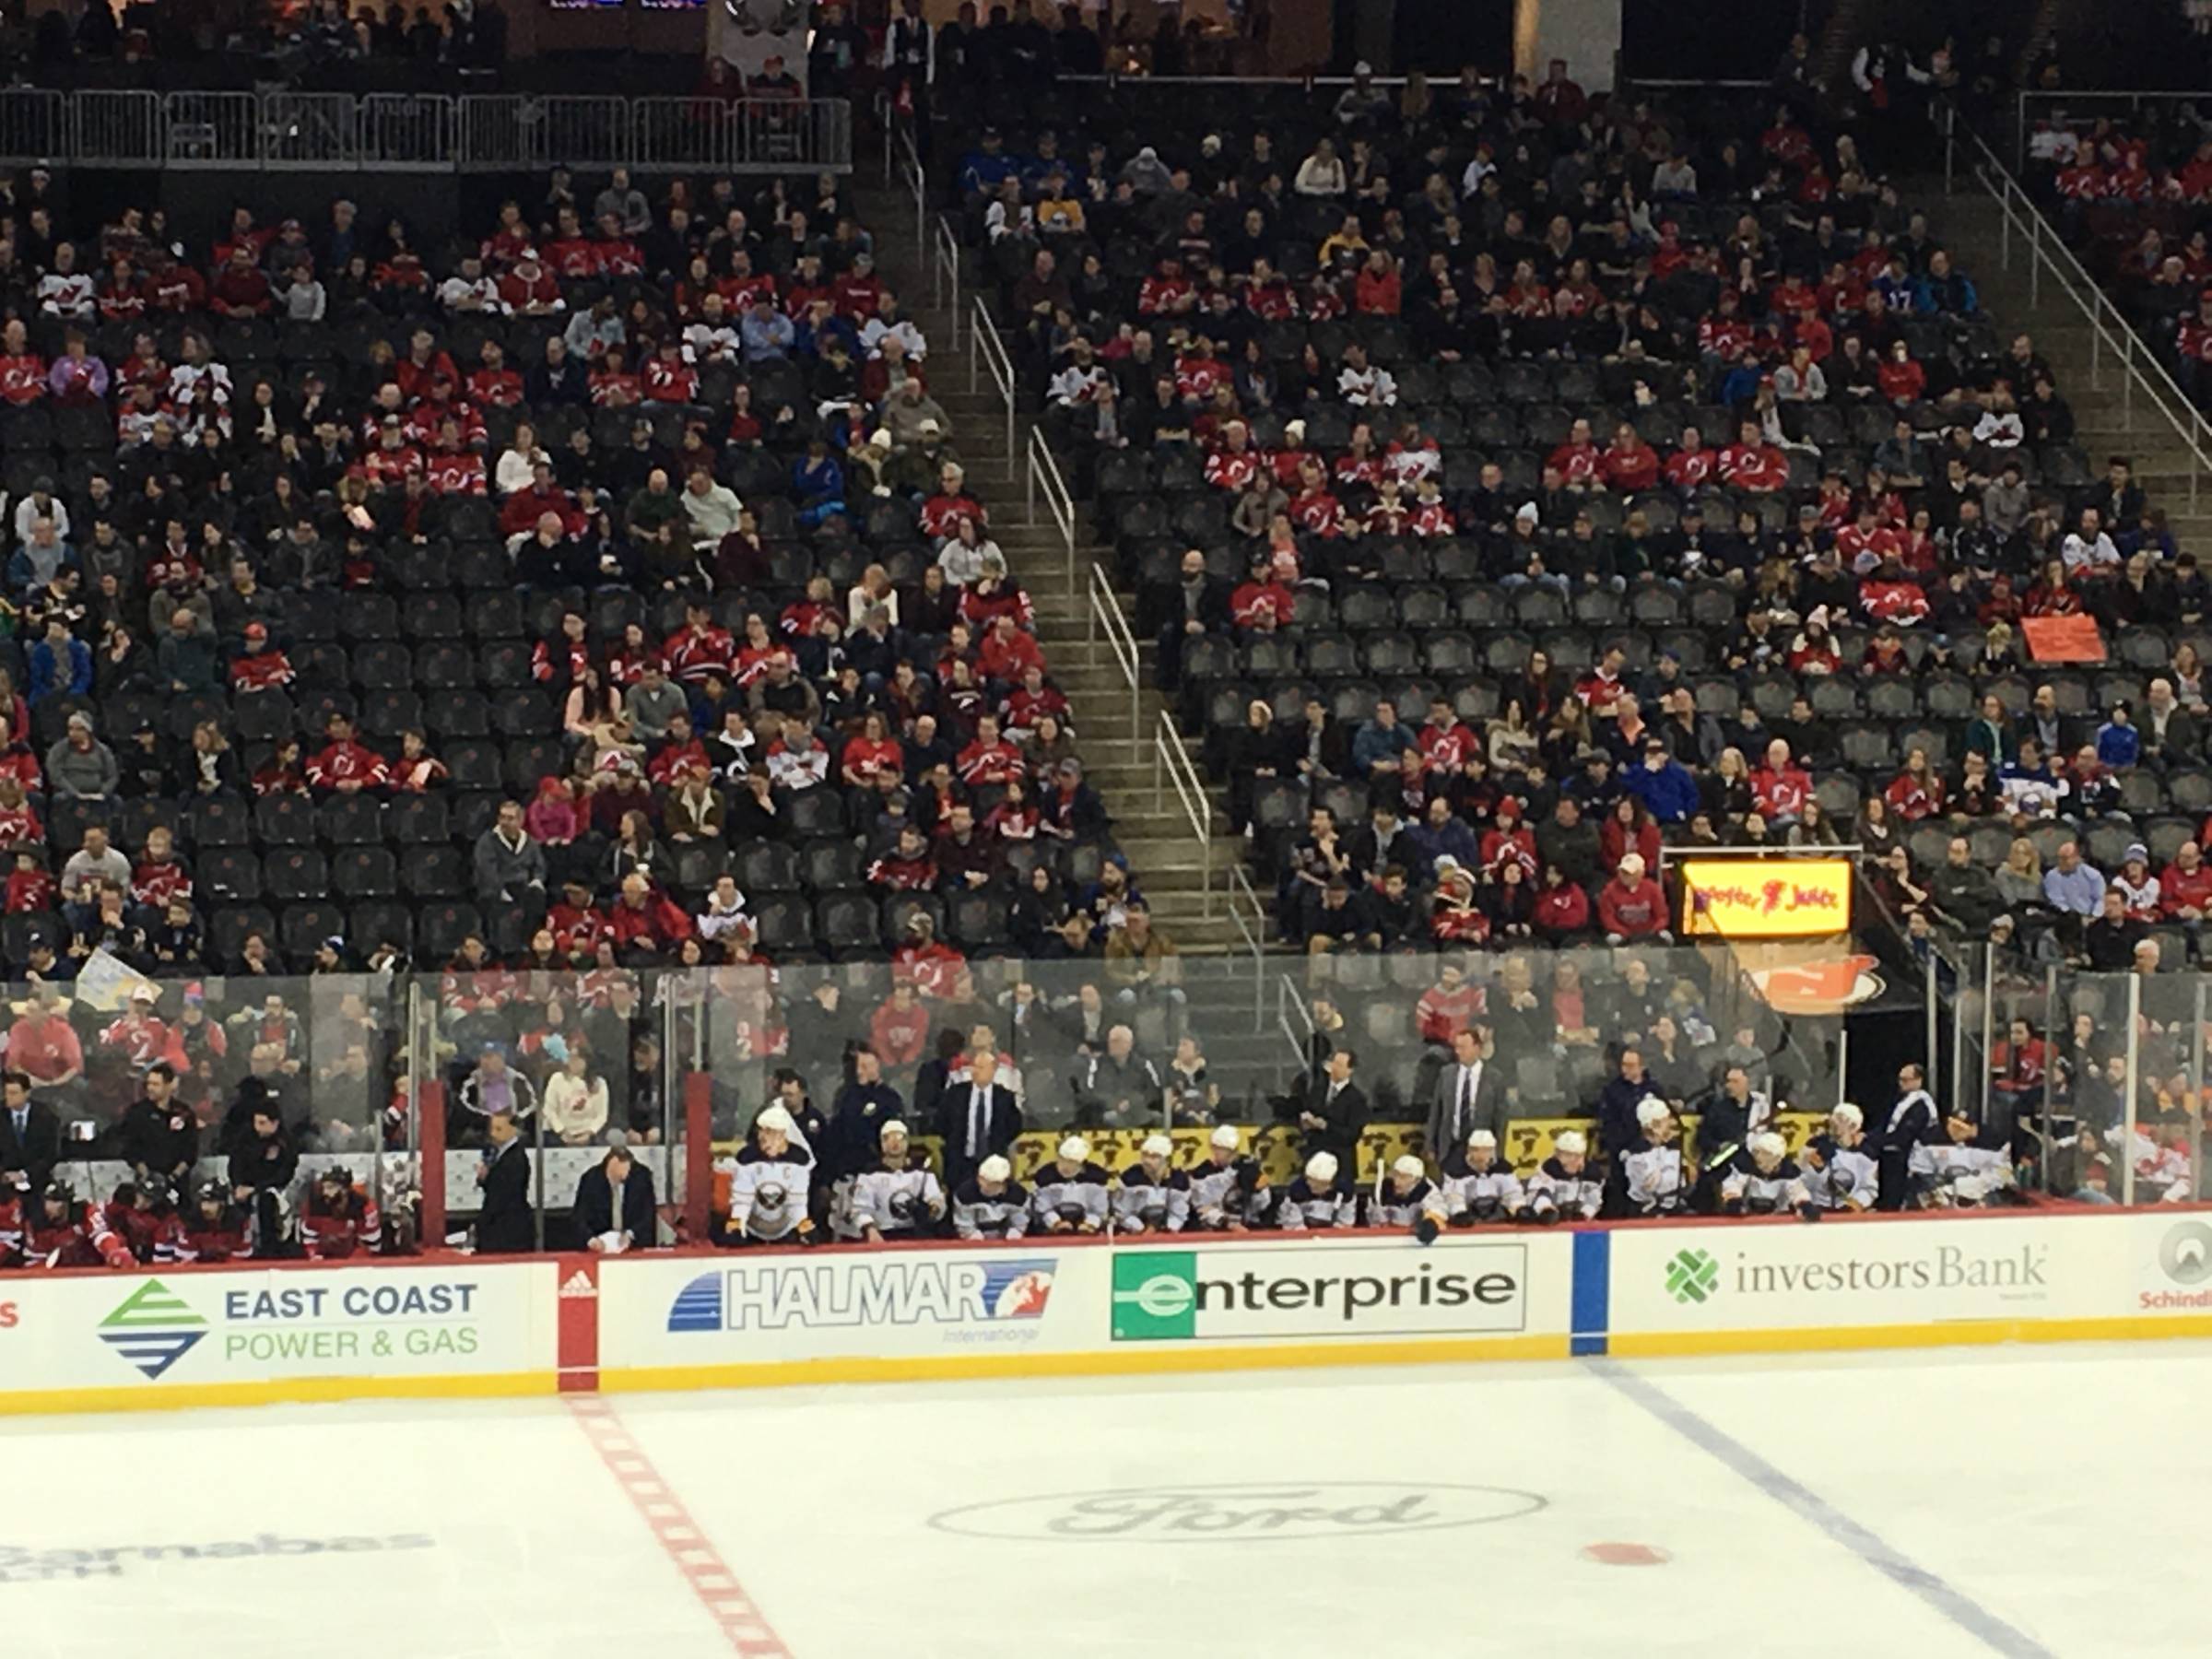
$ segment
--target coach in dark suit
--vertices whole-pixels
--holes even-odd
[[[1357,1146],[1370,1118],[1370,1105],[1364,1093],[1352,1079],[1358,1058],[1351,1050],[1333,1045],[1317,1070],[1305,1077],[1295,1098],[1296,1119],[1301,1130],[1300,1151],[1307,1158],[1319,1151],[1334,1153],[1346,1171],[1355,1171]]]
[[[651,1248],[657,1242],[653,1182],[651,1171],[638,1162],[628,1147],[610,1148],[601,1164],[586,1171],[579,1182],[571,1214],[580,1246],[592,1251],[603,1248],[597,1241],[608,1232],[626,1235],[625,1249]]]
[[[9,1070],[0,1081],[0,1172],[21,1171],[27,1175],[34,1202],[49,1182],[62,1157],[62,1124],[53,1106],[32,1100],[30,1077],[20,1071]]]
[[[1488,1071],[1489,1033],[1481,1027],[1471,1027],[1453,1034],[1453,1058],[1439,1071],[1426,1126],[1428,1154],[1441,1166],[1453,1151],[1465,1147],[1469,1136],[1480,1128],[1495,1135],[1501,1156],[1507,1145],[1506,1089],[1502,1077]]]
[[[489,1146],[477,1173],[482,1199],[477,1227],[477,1248],[479,1253],[513,1253],[532,1251],[536,1245],[534,1214],[530,1200],[530,1161],[512,1116],[497,1112],[488,1121]]]
[[[936,1125],[943,1146],[947,1188],[957,1188],[984,1158],[1007,1152],[1022,1127],[1022,1116],[1013,1090],[996,1078],[997,1055],[986,1050],[976,1053],[971,1060],[971,1081],[946,1087],[936,1100]]]

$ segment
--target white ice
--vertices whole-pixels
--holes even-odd
[[[2192,1568],[2212,1462],[2202,1402],[2212,1395],[2212,1346],[2191,1343],[1799,1360],[1643,1363],[1629,1367],[1742,1451],[1695,1437],[1581,1363],[610,1396],[620,1425],[671,1488],[711,1547],[793,1659],[1035,1659],[1038,1654],[1362,1659],[1368,1654],[1851,1654],[1855,1659],[2203,1654],[2212,1647],[2212,1584]],[[733,1645],[563,1404],[497,1401],[346,1405],[117,1417],[0,1419],[0,1651],[13,1659],[140,1659],[148,1653],[250,1659],[551,1654],[667,1659],[774,1650]],[[1321,1481],[1494,1487],[1542,1497],[1533,1512],[1455,1529],[1221,1540],[968,1537],[929,1524],[948,1509],[1092,1490]],[[430,1536],[413,1549],[147,1560],[126,1547],[256,1537]],[[25,1556],[120,1549],[115,1572],[23,1581]],[[1664,1551],[1663,1565],[1603,1565],[1583,1552],[1603,1542]],[[1034,1531],[1061,1506],[1017,1503],[988,1524]],[[1884,1546],[1926,1576],[1918,1589],[1871,1563]],[[1767,1468],[1818,1497],[1794,1502]]]

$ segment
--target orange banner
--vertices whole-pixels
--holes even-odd
[[[2097,624],[2091,617],[2077,615],[2022,618],[2019,628],[2031,657],[2038,662],[2100,663],[2107,659],[2107,651]]]

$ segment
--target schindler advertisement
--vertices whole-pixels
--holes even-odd
[[[1529,1329],[1528,1245],[1501,1240],[1495,1241],[1445,1241],[1428,1251],[1407,1243],[1395,1249],[1286,1242],[1264,1249],[1121,1250],[1113,1257],[1111,1334],[1115,1342],[1517,1335]]]

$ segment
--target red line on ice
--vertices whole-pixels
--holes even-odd
[[[567,1401],[570,1411],[666,1555],[733,1650],[744,1659],[792,1659],[792,1655],[716,1548],[603,1397],[572,1394]]]

